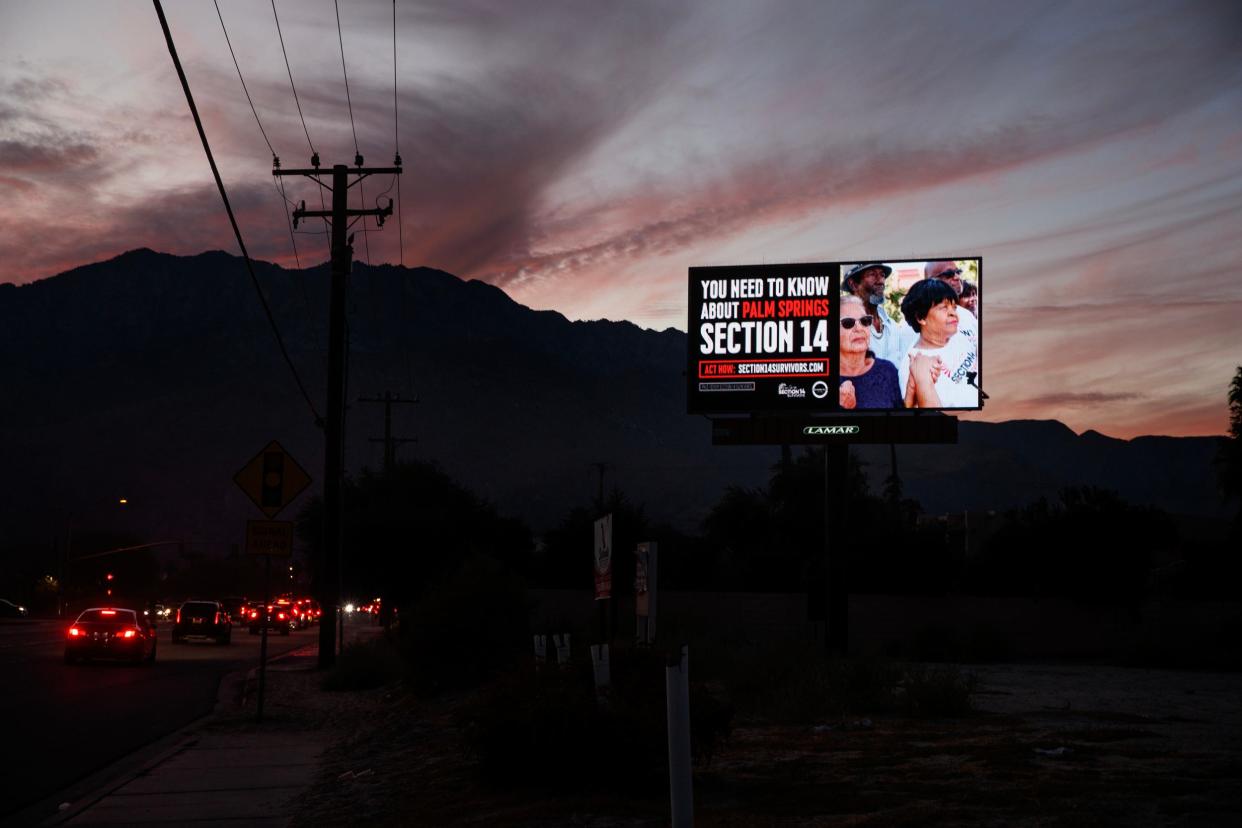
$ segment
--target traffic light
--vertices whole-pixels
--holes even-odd
[[[285,457],[283,451],[272,451],[264,453],[263,462],[263,470],[261,494],[261,505],[265,507],[273,507],[278,508],[284,505],[283,490],[284,461]]]

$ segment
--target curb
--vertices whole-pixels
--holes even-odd
[[[219,715],[242,708],[246,702],[249,680],[257,674],[257,666],[233,671],[223,676],[217,688],[216,701],[211,711],[166,735],[98,770],[76,783],[0,821],[0,825],[27,825],[56,826],[64,824],[131,782],[181,752],[197,744],[199,731]],[[270,658],[268,663],[303,655],[308,645]],[[70,808],[43,816],[63,802],[71,802]]]

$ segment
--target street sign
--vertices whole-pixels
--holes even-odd
[[[246,553],[250,555],[288,558],[292,556],[293,547],[294,525],[291,521],[252,521],[247,521],[246,540]]]
[[[273,518],[300,494],[311,482],[310,476],[276,441],[272,441],[250,461],[234,476],[234,480],[268,518]]]

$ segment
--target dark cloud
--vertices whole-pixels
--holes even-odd
[[[1084,407],[1109,403],[1136,401],[1144,399],[1144,395],[1128,393],[1086,392],[1079,393],[1069,392],[1059,392],[1015,401],[1015,404],[1040,409],[1053,409],[1065,407]]]
[[[0,141],[0,157],[8,170],[25,174],[62,174],[95,162],[99,154],[98,147],[93,144],[78,141],[56,144],[9,139]]]

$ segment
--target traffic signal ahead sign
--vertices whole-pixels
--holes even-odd
[[[273,518],[300,494],[311,482],[310,476],[276,441],[272,441],[234,476],[234,480],[268,518]]]
[[[291,557],[293,549],[294,523],[287,521],[247,521],[246,548],[247,555],[254,555],[280,557]]]

